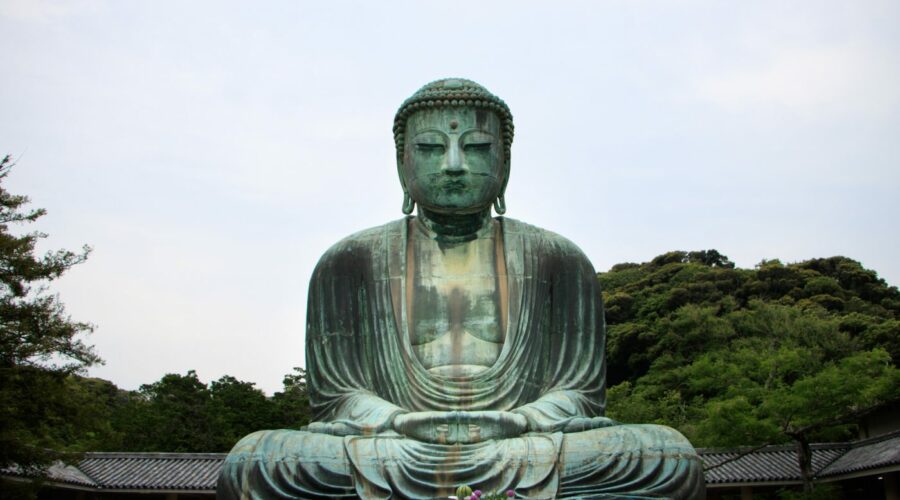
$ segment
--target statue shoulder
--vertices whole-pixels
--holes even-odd
[[[530,245],[541,247],[544,252],[548,252],[577,261],[582,261],[590,265],[589,261],[584,253],[577,245],[567,238],[552,231],[548,230],[514,219],[504,217],[500,219],[503,225],[505,234],[513,236],[518,236],[527,241]]]
[[[359,259],[367,259],[388,241],[394,238],[400,238],[404,232],[406,217],[378,226],[362,230],[345,237],[333,245],[322,255],[317,266],[319,268],[337,265],[342,262],[353,261],[359,261]]]

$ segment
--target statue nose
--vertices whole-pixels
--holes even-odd
[[[451,144],[449,148],[447,160],[443,169],[445,173],[453,175],[459,175],[466,172],[466,168],[463,162],[460,147],[456,144]]]

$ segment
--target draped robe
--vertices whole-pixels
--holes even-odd
[[[431,374],[420,362],[408,341],[407,292],[408,227],[411,217],[352,235],[332,247],[321,259],[311,279],[307,314],[306,357],[311,406],[315,422],[341,425],[343,436],[324,433],[314,424],[306,431],[263,431],[244,438],[227,457],[218,487],[219,498],[260,498],[281,497],[444,498],[463,483],[488,491],[514,489],[521,498],[551,498],[609,494],[613,496],[695,498],[703,496],[702,468],[692,447],[678,432],[664,427],[615,425],[573,433],[566,425],[575,417],[603,417],[605,406],[605,331],[600,291],[593,266],[574,244],[555,234],[509,218],[500,218],[508,298],[505,341],[497,361],[489,368],[471,376],[454,377]],[[472,444],[433,444],[406,438],[391,430],[392,419],[399,413],[425,411],[476,411],[480,410],[509,411],[524,415],[532,432],[511,439],[495,439]]]

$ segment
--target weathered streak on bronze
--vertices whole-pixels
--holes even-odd
[[[261,431],[239,441],[226,460],[217,491],[221,498],[298,497],[430,498],[449,495],[462,483],[486,490],[515,489],[522,498],[573,498],[593,495],[703,498],[702,465],[690,444],[675,430],[655,425],[623,425],[605,418],[605,328],[596,272],[577,246],[558,235],[509,218],[491,218],[491,207],[501,215],[505,210],[504,191],[509,178],[513,124],[507,104],[472,81],[449,78],[427,84],[402,105],[395,119],[395,141],[405,212],[418,214],[355,234],[334,245],[321,259],[310,282],[306,343],[311,402],[316,420],[302,431]]]
[[[413,248],[412,259],[408,258],[408,279],[415,285],[406,289],[409,315],[410,342],[419,360],[426,369],[437,375],[456,377],[470,375],[489,368],[498,358],[503,345],[504,333],[501,328],[506,314],[499,299],[497,272],[495,231],[489,226],[485,237],[449,246],[440,246],[416,220],[411,220],[409,246]]]

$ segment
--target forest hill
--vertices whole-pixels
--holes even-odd
[[[753,269],[739,269],[723,255],[713,250],[698,252],[670,252],[643,264],[620,264],[599,276],[607,305],[609,377],[608,415],[617,420],[661,423],[677,428],[699,447],[755,446],[795,441],[798,445],[798,460],[805,483],[810,485],[810,441],[837,441],[855,438],[858,420],[883,405],[900,399],[900,373],[895,366],[900,349],[900,293],[857,262],[844,257],[814,259],[786,265],[776,260],[763,261]]]

